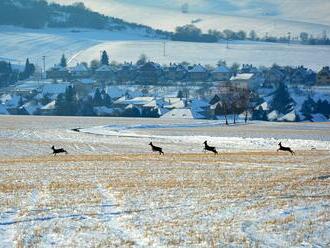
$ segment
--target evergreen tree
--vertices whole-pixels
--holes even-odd
[[[64,54],[63,54],[61,58],[60,65],[61,66],[64,68],[67,67],[67,60]]]
[[[315,112],[316,108],[316,104],[314,100],[309,96],[307,100],[302,104],[301,113],[304,115],[306,120],[311,120],[312,118],[312,114]]]
[[[286,86],[284,83],[280,83],[279,86],[275,92],[273,98],[271,105],[272,110],[276,110],[280,113],[282,114],[286,114],[293,110],[294,104],[294,102],[290,95]]]
[[[58,115],[62,115],[69,116],[76,115],[78,111],[78,105],[74,88],[72,86],[68,86],[64,94],[59,94],[56,100],[55,106],[56,108],[56,112]]]
[[[28,78],[35,72],[35,68],[34,64],[30,63],[28,57],[26,60],[25,67],[23,73],[21,73],[20,78],[23,80]]]
[[[80,111],[79,111],[81,115],[86,116],[95,116],[95,114],[93,106],[93,98],[91,96],[87,96],[89,97],[83,101],[79,104],[81,107]]]
[[[94,95],[93,100],[93,106],[97,107],[98,106],[102,106],[103,104],[103,102],[101,94],[99,88],[97,88]]]
[[[102,53],[100,63],[101,61],[101,65],[109,65],[109,57],[106,51],[103,51]]]
[[[178,98],[182,99],[184,96],[183,91],[181,90],[179,90],[177,94],[177,98]]]

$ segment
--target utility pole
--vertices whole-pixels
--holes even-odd
[[[166,54],[166,41],[163,41],[163,55],[165,58]]]
[[[288,47],[290,44],[291,36],[291,32],[288,32]]]
[[[229,39],[227,37],[226,42],[226,48],[229,49]]]
[[[46,79],[46,56],[42,56],[43,64],[44,79],[45,77]]]

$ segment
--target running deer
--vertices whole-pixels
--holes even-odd
[[[153,152],[159,152],[160,155],[164,155],[164,152],[163,152],[161,147],[158,147],[152,144],[154,143],[150,142],[149,144],[151,147]]]
[[[207,143],[207,141],[204,141],[203,145],[204,143],[204,152],[209,151],[213,152],[214,154],[218,154],[218,153],[215,147],[209,146]]]
[[[52,155],[53,154],[55,157],[57,153],[58,154],[63,153],[68,154],[68,153],[65,149],[61,148],[57,149],[53,146],[51,148],[53,151]]]
[[[277,149],[277,153],[279,151],[287,151],[291,153],[291,155],[295,155],[295,153],[290,147],[286,147],[282,146],[281,142],[277,145],[279,145],[279,149]]]

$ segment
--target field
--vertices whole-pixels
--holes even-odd
[[[328,247],[330,243],[330,219],[329,215],[330,193],[330,135],[328,123],[318,124],[253,123],[228,127],[213,121],[196,121],[149,119],[49,117],[22,117],[8,116],[0,118],[0,233],[1,247],[204,247]],[[218,156],[203,153],[201,143],[207,139],[220,150]],[[275,151],[279,140],[291,146],[296,152],[296,156]],[[50,148],[53,144],[64,147],[69,151],[68,155],[50,156]],[[165,155],[152,154],[147,145],[150,140],[164,148]],[[75,133],[72,128],[83,128]]]
[[[141,54],[144,54],[151,60],[161,64],[168,64],[172,62],[180,63],[184,61],[194,64],[194,63],[209,64],[215,66],[220,59],[225,60],[230,65],[235,62],[242,64],[252,64],[256,66],[270,66],[274,64],[296,66],[304,65],[304,66],[314,70],[319,70],[324,66],[328,65],[328,55],[330,51],[330,46],[312,46],[293,44],[283,44],[241,41],[243,42],[231,41],[228,49],[225,43],[195,43],[166,41],[164,57],[164,42],[147,37],[142,33],[136,33],[132,31],[115,32],[90,30],[82,29],[78,32],[72,32],[72,29],[50,29],[34,30],[12,27],[5,27],[1,26],[0,29],[1,38],[0,43],[0,60],[6,59],[12,60],[12,64],[19,64],[23,66],[27,56],[34,63],[42,68],[42,56],[46,55],[46,67],[49,68],[59,63],[60,58],[64,53],[69,59],[69,65],[74,66],[79,62],[89,62],[94,59],[99,59],[100,51],[107,50],[112,61],[123,62],[136,62],[139,58]]]

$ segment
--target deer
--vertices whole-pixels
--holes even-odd
[[[53,154],[55,157],[57,153],[58,154],[63,153],[68,154],[68,153],[65,149],[61,148],[57,149],[53,146],[51,148],[53,151],[52,155]]]
[[[295,155],[295,153],[290,147],[286,147],[282,146],[281,142],[277,145],[279,145],[279,149],[278,147],[277,152],[280,151],[287,151],[291,153],[291,155]]]
[[[218,154],[218,153],[215,147],[209,146],[207,143],[207,141],[204,141],[203,145],[204,143],[204,152],[209,151],[213,152],[214,154]]]
[[[159,152],[159,155],[164,155],[164,153],[161,147],[158,147],[152,144],[154,143],[150,142],[149,144],[151,147],[153,152]]]

